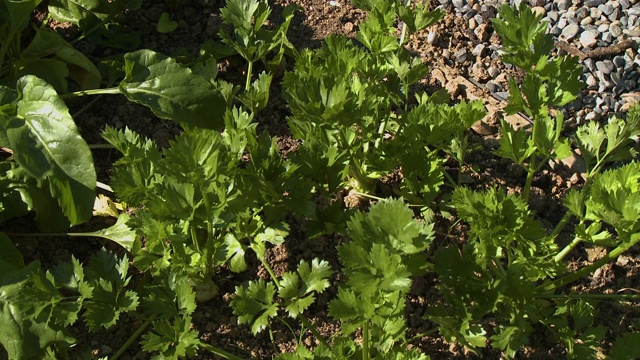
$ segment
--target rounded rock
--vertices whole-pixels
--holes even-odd
[[[472,54],[477,57],[480,57],[485,48],[485,44],[481,43],[477,45],[476,45],[472,51]]]
[[[590,87],[594,87],[597,85],[597,81],[596,77],[591,74],[589,74],[586,79],[585,83]]]
[[[489,73],[490,77],[495,79],[501,72],[497,67],[491,66],[487,69],[488,75]]]
[[[606,3],[599,6],[598,7],[599,11],[600,10],[607,16],[611,15],[615,9],[610,3]]]
[[[618,55],[614,57],[612,62],[616,67],[616,68],[620,69],[620,68],[624,69],[626,62],[623,56]]]
[[[583,26],[591,24],[593,22],[593,18],[589,16],[588,16],[581,20],[580,24]]]
[[[597,44],[599,33],[596,31],[588,30],[590,31],[585,31],[581,33],[579,40],[581,45],[585,48],[587,48],[591,47],[596,44]]]
[[[602,4],[606,3],[606,0],[588,0],[584,1],[584,6],[589,7],[596,7]]]
[[[426,39],[429,44],[432,44],[436,42],[437,38],[437,34],[435,32],[431,31],[432,32],[429,32]]]
[[[602,39],[605,43],[609,43],[609,44],[613,42],[614,38],[614,37],[610,32],[606,32],[602,34]]]
[[[623,29],[622,33],[630,37],[640,37],[640,28],[636,28],[634,29]]]
[[[532,8],[531,9],[532,11],[535,15],[539,16],[543,16],[546,14],[546,10],[541,6],[536,6]]]
[[[469,29],[473,30],[476,29],[477,25],[476,19],[472,18],[470,20],[469,18],[468,25]]]
[[[577,24],[572,23],[568,25],[562,30],[561,36],[568,41],[572,39],[577,35],[580,30],[580,26]]]
[[[615,66],[613,62],[612,61],[607,59],[608,60],[598,61],[596,63],[596,68],[601,72],[605,74],[610,74],[615,70]]]
[[[566,11],[571,5],[571,0],[558,0],[554,1],[559,11]]]
[[[499,91],[500,90],[500,86],[494,82],[492,81],[488,81],[486,84],[487,89],[491,92],[494,93]],[[490,68],[486,70],[489,72],[490,76],[491,74],[491,69],[495,67],[488,67]]]

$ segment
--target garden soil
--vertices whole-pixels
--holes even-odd
[[[517,72],[504,66],[499,60],[481,56],[470,57],[466,62],[451,62],[442,55],[443,51],[456,52],[464,48],[470,53],[478,43],[499,44],[499,39],[489,23],[480,31],[469,30],[468,22],[448,11],[445,18],[430,28],[411,37],[408,46],[432,71],[414,90],[432,92],[443,87],[457,100],[482,98],[489,111],[489,116],[469,130],[469,140],[480,149],[467,158],[468,167],[463,169],[463,182],[473,188],[480,189],[495,185],[507,188],[509,192],[521,192],[525,179],[525,172],[508,160],[497,157],[492,152],[497,146],[501,108],[506,104],[491,95],[482,85],[489,78],[485,72],[469,73],[468,69],[475,61],[499,68],[503,75],[495,80],[507,88],[506,76],[520,76]],[[308,346],[314,346],[317,340],[309,333],[300,334],[277,322],[273,322],[273,340],[266,331],[254,336],[247,325],[239,325],[228,304],[235,285],[257,278],[268,279],[268,274],[255,258],[249,260],[250,270],[239,274],[221,268],[219,275],[220,295],[209,302],[200,304],[193,316],[193,328],[199,331],[204,341],[242,357],[268,359],[279,353],[293,350],[299,338]],[[224,0],[195,0],[172,14],[179,26],[173,33],[161,34],[155,30],[162,11],[168,11],[165,2],[145,0],[141,9],[128,13],[124,25],[142,35],[141,47],[170,55],[185,52],[195,56],[204,40],[215,39],[222,23],[219,12]],[[157,118],[146,108],[129,102],[121,95],[102,96],[87,108],[87,103],[71,104],[71,113],[86,109],[74,116],[88,144],[105,144],[100,135],[106,124],[121,129],[125,126],[166,146],[180,130],[175,124]],[[298,49],[319,47],[323,38],[331,34],[341,34],[352,38],[366,14],[346,1],[306,0],[278,0],[269,2],[273,10],[271,21],[275,25],[282,21],[280,14],[285,6],[295,2],[301,7],[291,24],[288,37]],[[442,302],[435,289],[437,279],[428,276],[415,279],[406,305],[406,318],[409,326],[408,337],[416,339],[409,345],[436,359],[500,359],[501,353],[487,348],[478,356],[468,353],[460,346],[449,342],[432,331],[434,324],[424,320],[428,304]],[[583,183],[579,161],[550,164],[534,179],[530,206],[545,228],[552,229],[564,213],[561,200],[568,190]],[[301,259],[321,258],[329,261],[333,269],[340,269],[335,247],[345,238],[337,235],[309,239],[305,236],[304,225],[291,219],[291,233],[284,244],[268,250],[268,261],[278,275],[295,267]],[[83,261],[103,246],[121,253],[118,247],[98,238],[36,238],[16,241],[27,262],[38,258],[46,267],[75,256]],[[619,258],[617,262],[604,267],[582,282],[562,290],[610,294],[624,288],[640,289],[639,250],[636,246]],[[80,342],[71,354],[90,353],[95,358],[113,355],[144,320],[128,313],[114,328],[90,333],[80,321],[71,330]],[[276,84],[271,90],[269,106],[258,115],[259,129],[277,137],[283,156],[296,148],[297,143],[289,133],[285,118],[290,114]],[[640,329],[640,308],[638,304],[601,302],[597,322],[608,327],[606,347],[622,332]],[[540,328],[527,347],[517,357],[525,359],[565,358],[564,349]],[[307,315],[324,337],[330,337],[340,326],[327,315],[327,303],[338,290],[333,284],[308,311]],[[464,239],[464,225],[454,224],[454,219],[438,219],[438,244],[461,243]],[[108,184],[112,163],[120,156],[113,149],[95,149],[94,154],[99,180]],[[243,80],[243,60],[231,58],[219,64],[220,78],[240,84]],[[603,250],[579,247],[569,257],[571,269],[581,267],[603,256]],[[86,42],[80,42],[77,47],[97,60],[117,53]],[[31,219],[20,219],[11,223],[5,231],[34,231]],[[152,356],[135,344],[121,358],[126,359],[148,359]],[[99,218],[74,230],[91,230],[110,225],[109,220]],[[525,117],[515,116],[509,120],[525,132],[530,125]],[[51,22],[51,26],[71,38],[75,35],[72,27]],[[214,355],[201,351],[197,359],[216,359]],[[368,202],[355,198],[355,205],[366,209]],[[458,172],[454,162],[449,162],[452,175]],[[435,41],[426,41],[430,31],[435,33]],[[492,9],[482,16],[490,18],[496,15]],[[339,272],[332,279],[334,284],[342,278]],[[569,242],[568,237],[561,233],[560,242]],[[42,6],[41,18],[46,14],[46,6]]]

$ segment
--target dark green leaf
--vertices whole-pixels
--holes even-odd
[[[7,136],[13,150],[15,159],[31,176],[39,180],[46,178],[49,182],[50,192],[72,224],[77,224],[87,221],[92,215],[95,194],[96,178],[91,151],[81,136],[63,101],[57,95],[51,86],[42,80],[32,76],[25,76],[18,81],[18,89],[21,97],[18,103],[18,114],[7,127]]]
[[[218,130],[222,128],[226,109],[226,102],[223,96],[208,80],[176,62],[175,60],[149,50],[142,50],[125,55],[125,69],[126,77],[120,84],[120,91],[130,100],[147,106],[159,117],[175,121],[185,126],[189,125],[204,128]]]

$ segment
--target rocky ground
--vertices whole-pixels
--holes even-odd
[[[637,0],[562,0],[550,2],[532,0],[529,4],[549,22],[549,31],[556,37],[558,54],[570,53],[580,57],[584,68],[583,79],[587,85],[578,100],[565,108],[567,133],[586,121],[605,121],[612,116],[622,116],[629,105],[640,99],[640,52],[640,5]],[[500,42],[489,21],[496,15],[500,0],[438,0],[430,3],[447,11],[445,18],[434,26],[412,37],[408,46],[432,69],[430,76],[422,81],[425,88],[446,88],[458,97],[483,99],[495,117],[505,103],[508,76],[518,75],[514,68],[500,61]],[[194,315],[194,324],[205,341],[244,357],[269,358],[274,354],[292,349],[297,339],[283,326],[274,325],[274,345],[266,332],[254,338],[246,326],[239,326],[228,304],[234,285],[265,274],[256,264],[250,271],[239,275],[228,272],[220,273],[222,297],[200,306]],[[224,0],[195,0],[172,14],[179,26],[173,33],[161,34],[156,31],[156,23],[167,7],[164,2],[145,0],[142,9],[129,13],[126,26],[142,35],[142,47],[169,54],[184,50],[194,55],[206,39],[215,38],[221,23],[218,9],[224,5]],[[278,0],[269,2],[273,9],[273,21],[278,23],[280,10],[292,2],[304,9],[296,15],[289,32],[289,39],[297,48],[318,47],[323,37],[335,33],[353,37],[365,14],[352,6],[348,0]],[[99,134],[106,124],[120,128],[127,126],[164,144],[180,131],[174,124],[159,120],[149,111],[118,96],[104,97],[75,118],[89,144],[104,143]],[[490,118],[470,131],[471,140],[484,146],[468,160],[482,171],[470,173],[468,182],[479,187],[497,183],[520,192],[525,174],[509,162],[490,153],[499,135],[495,119]],[[532,208],[550,228],[560,219],[562,211],[561,197],[568,188],[580,185],[579,166],[547,168],[534,182]],[[338,268],[335,246],[340,240],[338,236],[309,240],[300,232],[292,231],[291,246],[271,250],[270,261],[275,269],[285,270],[301,258],[318,257],[328,260]],[[614,264],[604,268],[586,283],[576,285],[583,291],[608,292],[621,287],[640,288],[638,247]],[[114,330],[90,334],[81,325],[74,330],[82,342],[81,347],[91,349],[96,357],[110,355],[125,341],[140,320],[129,318]],[[23,248],[32,251],[27,257],[46,259],[45,264],[91,252],[104,244],[96,239],[82,245],[61,239],[34,242]],[[272,101],[259,116],[260,128],[279,138],[283,150],[294,145],[286,126],[287,109],[278,89],[272,89]],[[425,304],[433,295],[434,278],[416,279],[407,310],[411,336],[428,330],[433,326],[423,319]],[[612,304],[603,308],[600,321],[615,330],[638,329],[640,321],[639,307]],[[460,346],[448,343],[436,335],[422,337],[413,344],[435,359],[464,359],[470,356]],[[521,358],[545,359],[564,356],[559,346],[542,337],[535,339]],[[318,306],[310,309],[321,333],[330,335],[338,326],[327,317],[326,304],[332,291],[320,297]],[[111,164],[118,156],[111,150],[94,150],[100,181],[107,183]],[[232,62],[221,64],[221,76],[231,80],[242,78],[242,68]],[[581,249],[571,259],[576,267],[599,257],[598,253]],[[84,52],[100,58],[111,54],[92,44],[79,43]],[[147,359],[151,356],[134,346],[123,358]],[[487,350],[481,358],[499,359],[500,353]],[[513,120],[527,127],[528,119],[516,116]],[[312,338],[305,335],[303,342],[311,344]],[[212,359],[214,355],[204,354],[199,358]]]

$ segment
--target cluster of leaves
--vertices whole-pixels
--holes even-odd
[[[393,0],[372,2],[355,2],[369,12],[367,19],[360,27],[357,38],[360,45],[343,36],[331,36],[323,41],[321,48],[314,50],[304,50],[297,60],[293,71],[286,73],[283,80],[284,94],[292,113],[288,121],[294,136],[302,141],[300,161],[319,163],[328,171],[321,179],[330,193],[346,186],[360,191],[374,192],[376,180],[392,172],[399,167],[404,171],[406,180],[399,194],[425,204],[429,204],[444,181],[441,152],[456,154],[455,159],[463,161],[467,149],[464,131],[485,115],[481,102],[450,104],[451,100],[444,91],[429,96],[424,93],[415,94],[417,104],[411,102],[412,87],[428,74],[426,66],[406,50],[396,37],[391,35],[396,17],[402,18],[412,32],[430,25],[443,16],[441,10],[430,12],[421,5],[410,9]],[[310,154],[327,154],[318,159],[309,159]]]
[[[11,359],[56,358],[55,353],[49,346],[57,347],[62,353],[66,353],[66,347],[77,342],[66,329],[77,322],[81,311],[87,327],[91,330],[113,327],[122,313],[135,311],[139,304],[139,298],[135,292],[125,289],[131,279],[128,275],[129,262],[126,256],[119,259],[113,254],[103,250],[90,257],[88,266],[83,268],[81,263],[74,257],[71,262],[61,262],[50,271],[44,272],[37,260],[25,265],[21,254],[14,246],[6,235],[0,233],[0,247],[1,251],[0,266],[2,273],[0,280],[1,307],[0,318],[0,341]]]
[[[614,118],[602,128],[596,123],[587,124],[576,130],[575,141],[587,166],[586,185],[580,190],[572,190],[564,200],[568,212],[549,235],[528,210],[527,200],[532,178],[550,159],[561,159],[571,154],[570,141],[561,135],[563,118],[559,111],[554,119],[550,114],[549,107],[563,105],[574,99],[580,87],[577,60],[570,58],[548,59],[553,42],[546,33],[546,24],[525,5],[516,10],[504,5],[500,13],[501,18],[493,21],[505,44],[505,60],[522,68],[527,73],[520,86],[511,78],[511,95],[507,112],[526,111],[534,120],[532,132],[516,130],[504,121],[498,154],[512,160],[526,169],[528,174],[524,195],[508,195],[496,188],[478,192],[458,187],[452,195],[452,203],[461,219],[469,224],[469,241],[460,247],[450,246],[440,249],[435,256],[435,270],[440,280],[438,287],[444,298],[443,303],[430,306],[427,318],[437,324],[441,333],[450,341],[457,341],[475,353],[490,343],[511,359],[526,344],[538,325],[542,325],[565,346],[569,358],[596,358],[607,328],[593,325],[596,307],[588,301],[589,295],[573,297],[556,293],[564,286],[582,278],[611,261],[638,242],[639,211],[638,192],[640,169],[633,146],[634,138],[640,135],[640,106],[629,111],[626,121]],[[580,243],[612,248],[603,258],[574,272],[569,272],[561,260]],[[555,238],[573,215],[580,221],[575,228],[575,239],[563,249],[558,249]],[[634,333],[617,341],[610,354],[637,353],[628,341]],[[630,162],[626,165],[603,172],[603,166],[608,163]]]
[[[144,275],[135,291],[128,286],[128,258],[100,251],[83,267],[75,258],[45,273],[38,262],[27,264],[5,234],[0,233],[1,342],[13,359],[64,356],[74,340],[65,329],[82,316],[90,329],[113,326],[121,314],[136,310],[143,322],[127,345],[140,336],[143,349],[169,359],[190,357],[203,348],[229,360],[237,357],[203,342],[190,324],[198,302],[217,296],[216,273],[222,265],[236,272],[247,270],[246,253],[252,251],[271,277],[236,286],[230,303],[240,325],[249,325],[254,334],[271,329],[272,322],[279,319],[300,336],[308,330],[321,344],[310,349],[299,343],[295,351],[279,358],[428,359],[427,354],[407,350],[405,301],[414,277],[434,272],[443,302],[429,305],[426,316],[449,341],[456,341],[476,353],[489,344],[512,359],[540,325],[557,338],[572,358],[594,357],[607,330],[595,325],[596,304],[587,297],[562,295],[558,290],[612,261],[640,240],[640,168],[630,143],[640,134],[640,106],[631,110],[625,120],[614,118],[604,128],[592,123],[578,129],[573,143],[562,136],[563,117],[550,111],[575,99],[580,88],[578,62],[570,57],[550,58],[552,41],[539,17],[522,4],[517,10],[505,6],[493,24],[504,39],[505,60],[523,69],[525,77],[521,85],[512,80],[508,113],[526,112],[535,120],[532,132],[517,130],[504,121],[498,154],[514,161],[528,172],[524,195],[508,195],[501,189],[467,190],[443,170],[447,158],[462,165],[470,150],[465,131],[485,114],[481,101],[455,103],[443,90],[430,95],[414,90],[429,70],[403,47],[410,34],[430,26],[444,15],[441,10],[429,11],[427,5],[394,0],[353,2],[368,13],[354,40],[330,35],[319,49],[298,52],[285,37],[297,6],[285,7],[281,26],[266,26],[272,11],[265,0],[229,0],[221,12],[225,27],[219,33],[221,41],[205,41],[197,58],[177,60],[149,50],[137,50],[95,65],[58,35],[42,26],[24,51],[20,40],[38,0],[2,1],[0,35],[0,147],[11,156],[0,161],[0,223],[35,210],[39,230],[64,231],[91,218],[95,199],[96,177],[90,149],[80,136],[64,100],[84,95],[123,94],[128,100],[148,107],[157,117],[177,122],[184,130],[165,149],[131,131],[107,128],[102,136],[123,155],[113,167],[111,185],[122,208],[130,208],[130,215],[111,209],[118,220],[111,228],[85,234],[115,241],[131,254],[133,266]],[[285,243],[288,215],[304,222],[308,237],[339,232],[348,238],[337,248],[344,281],[336,285],[337,295],[328,304],[328,314],[342,326],[332,339],[324,339],[306,314],[315,307],[316,296],[329,288],[333,271],[326,260],[302,260],[295,270],[277,275],[266,260],[267,247]],[[549,234],[528,210],[528,192],[534,176],[550,160],[569,155],[575,145],[588,167],[584,188],[571,191],[565,201],[567,214]],[[135,45],[123,41],[120,21],[125,8],[138,9],[140,1],[49,1],[51,17],[77,25],[82,37],[106,46],[128,49]],[[288,57],[296,60],[292,70],[284,74],[282,84],[291,115],[287,121],[300,146],[286,158],[281,157],[274,138],[256,132],[255,114],[266,107],[275,72],[282,70]],[[469,241],[436,249],[432,260],[426,255],[435,237],[432,221],[417,221],[404,199],[429,209],[440,196],[468,226]],[[561,260],[582,243],[612,248],[602,259],[570,273]],[[217,79],[217,59],[240,55],[248,64],[245,88]],[[349,188],[378,200],[366,213],[344,209],[339,195]],[[400,169],[404,179],[391,188],[397,199],[377,198],[376,180]],[[572,216],[577,219],[574,241],[561,250],[554,240]],[[637,333],[619,337],[610,355],[631,354]],[[454,192],[441,197],[447,180]],[[265,69],[257,77],[252,74],[257,63]],[[399,20],[402,25],[400,37],[395,36]],[[82,91],[68,93],[70,85]]]
[[[411,277],[423,274],[426,270],[427,264],[425,252],[434,238],[433,224],[418,223],[403,199],[388,199],[373,205],[368,213],[358,212],[353,215],[347,225],[350,240],[337,247],[346,280],[339,289],[336,298],[329,303],[329,315],[341,323],[340,333],[328,341],[317,332],[303,314],[314,302],[316,293],[321,293],[330,286],[329,279],[333,272],[326,261],[315,259],[310,263],[301,260],[296,272],[286,272],[280,277],[272,277],[272,282],[257,280],[236,288],[231,304],[240,324],[249,324],[254,334],[270,326],[269,318],[277,317],[281,308],[289,317],[301,319],[304,326],[309,328],[321,343],[312,350],[299,345],[294,353],[281,354],[278,359],[331,359],[340,358],[367,359],[382,356],[399,356],[403,359],[427,359],[426,355],[415,350],[407,351],[405,334],[407,329],[404,318],[405,298],[411,287]],[[351,337],[358,330],[362,330],[362,345],[356,344]]]

